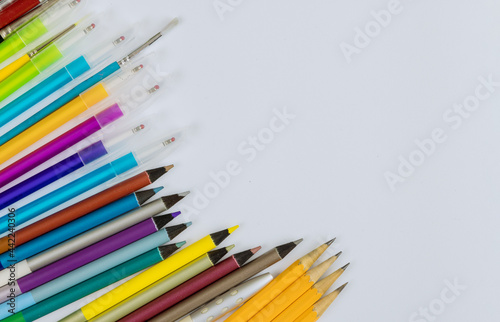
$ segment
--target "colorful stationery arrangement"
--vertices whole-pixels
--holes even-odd
[[[236,226],[207,235],[195,242],[176,241],[193,223],[168,224],[182,214],[171,210],[190,193],[184,192],[157,197],[164,186],[147,187],[164,180],[173,165],[151,168],[151,162],[158,157],[164,158],[179,142],[182,132],[149,131],[148,120],[138,121],[139,108],[144,111],[160,90],[160,84],[144,85],[141,73],[155,58],[142,52],[178,24],[178,19],[173,19],[158,33],[130,51],[125,46],[135,41],[131,31],[125,31],[101,43],[90,40],[100,26],[98,16],[83,13],[81,0],[0,0],[0,131],[0,200],[0,226],[4,235],[0,239],[0,320],[15,322],[36,320],[106,287],[114,286],[110,291],[80,307],[60,321],[157,321],[208,322],[223,319],[232,322],[260,321],[291,322],[317,321],[347,285],[333,286],[350,264],[332,270],[341,252],[324,260],[318,260],[335,240],[330,240],[297,260],[276,277],[264,271],[286,257],[301,243],[301,239],[277,246],[260,255],[261,246],[229,254],[235,246],[220,245],[237,230]],[[44,139],[45,143],[30,151],[24,151]],[[132,92],[141,99],[130,103]],[[77,124],[68,129],[65,124],[72,121]],[[45,140],[57,130],[59,136]]]

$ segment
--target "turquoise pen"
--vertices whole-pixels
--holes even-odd
[[[85,54],[80,56],[62,68],[52,74],[44,80],[5,106],[0,109],[0,127],[5,125],[46,98],[53,93],[88,71],[97,66],[111,57],[113,52],[117,47],[125,44],[133,38],[129,32],[127,32],[118,37],[114,37],[112,41],[107,41],[98,45],[92,50]]]
[[[134,152],[130,152],[119,158],[98,168],[67,184],[37,199],[26,205],[21,207],[15,211],[15,222],[16,226],[20,225],[80,195],[87,191],[113,179],[126,172],[139,166],[157,155],[177,141],[178,135],[170,136],[151,146],[138,150]],[[6,210],[5,213],[0,219],[0,225],[3,231],[8,230],[9,217]]]

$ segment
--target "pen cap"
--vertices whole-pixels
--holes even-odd
[[[83,55],[89,65],[93,68],[115,56],[119,48],[122,48],[132,41],[134,39],[134,35],[133,30],[127,30],[105,41],[98,44],[88,51]]]
[[[75,22],[76,26],[73,30],[59,39],[55,40],[53,45],[57,46],[60,51],[65,55],[68,55],[72,53],[79,53],[83,50],[84,46],[88,46],[88,40],[82,44],[82,40],[96,34],[94,30],[100,26],[99,17],[94,15],[90,15],[77,22]]]
[[[78,10],[82,10],[84,6],[86,0],[61,0],[56,4],[43,13],[37,18],[34,20],[37,20],[48,30],[54,29],[57,25],[62,23],[66,20],[73,17]]]
[[[180,140],[182,137],[182,132],[178,131],[170,135],[162,137],[160,140],[155,140],[152,144],[145,146],[147,147],[137,149],[134,153],[136,160],[140,163],[145,163],[154,159],[158,157],[165,157],[168,153],[172,152],[174,148],[178,145]]]
[[[109,150],[114,149],[120,144],[126,144],[127,146],[132,142],[129,140],[134,140],[138,138],[138,137],[143,138],[150,128],[147,121],[143,120],[144,121],[136,121],[133,125],[129,125],[125,126],[118,131],[114,131],[113,133],[105,134],[103,140],[104,144]]]

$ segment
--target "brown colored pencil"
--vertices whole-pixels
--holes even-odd
[[[145,171],[119,183],[103,191],[66,208],[22,229],[18,230],[15,234],[16,247],[76,219],[109,204],[134,192],[154,182],[174,167],[172,165],[163,167]],[[9,238],[7,236],[0,238],[0,254],[8,251],[9,247],[8,243]]]
[[[176,305],[158,315],[150,320],[155,322],[166,321],[175,321],[198,307],[230,289],[248,279],[281,260],[293,250],[302,240],[294,241],[277,247],[267,252],[256,259],[245,265],[241,268],[233,272]]]

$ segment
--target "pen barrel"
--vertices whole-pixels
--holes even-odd
[[[3,28],[19,18],[40,4],[40,0],[19,0],[12,3],[0,11],[0,28]]]
[[[5,162],[58,128],[84,112],[90,107],[109,96],[107,92],[102,84],[98,84],[91,89],[82,94],[47,117],[10,139],[12,132],[18,132],[17,127],[0,138],[0,152],[0,163]]]
[[[40,54],[36,56],[16,71],[2,82],[0,88],[0,102],[2,101],[39,75],[45,70],[64,56],[55,45],[52,45]]]
[[[3,145],[39,122],[50,115],[64,108],[81,94],[89,89],[101,81],[114,73],[121,68],[118,63],[114,62],[106,67],[105,68],[88,79],[82,82],[50,104],[5,134],[0,137],[0,146]],[[2,155],[0,152],[0,163],[5,162],[1,160]]]
[[[21,50],[34,41],[48,32],[48,30],[39,18],[35,19],[16,33],[13,34],[2,43],[0,45],[0,64],[6,60]]]
[[[23,311],[22,314],[24,321],[33,321],[56,310],[114,283],[126,277],[134,274],[148,267],[159,263],[162,259],[158,249],[153,249],[120,265],[115,267],[70,288],[47,299]]]

